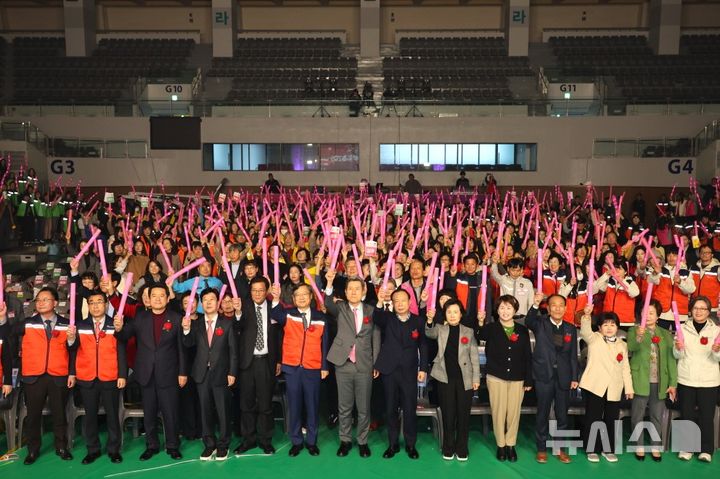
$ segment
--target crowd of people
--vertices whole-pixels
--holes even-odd
[[[634,427],[648,414],[658,432],[664,409],[677,400],[682,418],[696,422],[701,432],[700,461],[711,462],[714,446],[713,420],[720,387],[720,327],[716,326],[720,291],[720,234],[718,194],[703,199],[691,183],[692,216],[675,201],[657,205],[659,219],[651,230],[637,211],[629,211],[623,195],[606,194],[588,185],[585,197],[566,197],[558,187],[551,193],[508,190],[501,196],[494,184],[490,192],[452,197],[402,193],[321,194],[299,190],[254,193],[239,191],[181,198],[177,195],[89,195],[59,189],[49,194],[64,211],[43,223],[49,238],[61,237],[69,250],[71,308],[66,318],[58,313],[59,291],[45,286],[34,296],[35,315],[23,320],[7,295],[0,306],[3,394],[13,393],[11,369],[18,364],[27,408],[27,465],[35,462],[40,454],[42,408],[50,401],[56,454],[65,461],[73,458],[66,439],[65,407],[70,390],[79,391],[86,413],[84,430],[88,452],[81,463],[90,464],[101,456],[97,416],[101,404],[107,413],[107,454],[112,462],[121,462],[118,392],[134,383],[141,393],[146,448],[139,459],[148,460],[161,450],[156,417],[162,412],[165,450],[174,459],[182,458],[180,437],[203,439],[202,461],[228,458],[234,431],[240,438],[236,456],[258,447],[266,454],[274,454],[272,396],[281,377],[287,402],[289,455],[318,455],[321,385],[326,383],[328,420],[338,425],[338,457],[348,456],[353,448],[353,411],[357,412],[354,440],[361,458],[371,456],[367,438],[375,420],[384,416],[389,440],[383,458],[399,454],[401,431],[407,456],[416,460],[418,384],[427,385],[442,413],[443,459],[466,461],[470,455],[469,426],[474,393],[486,382],[499,461],[517,461],[516,446],[522,402],[530,390],[536,398],[536,462],[548,462],[548,443],[568,429],[570,392],[581,388],[586,410],[583,439],[587,460],[615,462],[614,425],[624,401],[629,401]],[[636,459],[662,460],[662,448],[656,435],[637,439]],[[4,202],[26,202],[36,194],[27,180],[21,192],[15,180],[5,181]],[[607,427],[609,442],[596,439],[597,424]],[[483,345],[487,362],[482,373],[477,346]],[[573,460],[566,449],[555,454],[563,464]],[[557,428],[549,428],[552,404]],[[689,461],[694,454],[684,451],[678,457]],[[195,432],[186,421],[197,417]]]

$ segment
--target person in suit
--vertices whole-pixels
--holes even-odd
[[[231,269],[230,274],[223,269],[218,276],[221,282],[229,286],[230,280],[234,281],[238,294],[242,299],[249,300],[250,298],[249,281],[257,274],[257,267],[253,261],[242,261],[241,256],[241,247],[237,244],[233,243],[228,245],[228,254],[227,252],[228,263]]]
[[[101,455],[98,431],[98,413],[101,401],[105,408],[108,433],[107,452],[112,463],[123,462],[120,454],[121,434],[121,427],[118,413],[120,397],[120,390],[126,386],[128,372],[125,344],[118,341],[115,335],[112,318],[107,315],[108,304],[106,295],[99,290],[92,290],[87,296],[89,316],[77,324],[78,344],[77,351],[73,358],[74,363],[71,369],[75,370],[78,389],[81,395],[85,413],[83,433],[88,451],[82,462],[83,465],[91,464]]]
[[[446,460],[468,461],[468,449],[469,425],[473,393],[480,387],[480,370],[478,348],[473,329],[469,328],[460,323],[465,314],[461,301],[452,299],[446,302],[443,309],[446,324],[439,325],[434,323],[435,310],[430,310],[427,314],[425,332],[427,338],[436,340],[438,344],[438,353],[434,360],[431,375],[438,382],[440,407],[442,411],[443,435],[442,456]]]
[[[335,303],[332,298],[333,290],[332,286],[336,271],[331,269],[326,273],[325,306],[329,316],[337,323],[337,333],[327,356],[328,361],[335,365],[335,369],[338,392],[339,433],[340,443],[337,453],[339,457],[347,456],[352,447],[352,421],[353,407],[357,408],[358,415],[357,430],[357,439],[360,456],[367,459],[371,454],[367,441],[370,425],[372,380],[379,375],[373,368],[379,353],[381,341],[381,333],[371,320],[374,310],[373,306],[362,302],[366,287],[365,282],[357,276],[347,279],[345,288],[346,302]]]
[[[566,430],[568,425],[569,390],[578,388],[579,367],[577,349],[577,331],[575,326],[563,321],[566,307],[565,298],[560,295],[552,295],[547,300],[549,315],[538,316],[539,307],[544,298],[543,292],[536,292],[533,305],[527,313],[525,325],[535,334],[535,347],[533,353],[533,376],[537,401],[536,430],[536,444],[537,448],[536,461],[543,464],[547,462],[547,442],[549,434],[549,413],[553,403],[558,430]],[[560,448],[558,455],[559,460],[564,463],[571,462],[570,456]]]
[[[311,308],[312,291],[308,284],[300,284],[292,296],[296,307],[286,309],[279,302],[281,292],[279,285],[272,285],[273,308],[271,314],[271,323],[277,323],[283,330],[281,370],[285,377],[289,419],[288,433],[292,444],[288,455],[295,458],[305,446],[312,457],[320,454],[317,444],[319,413],[320,382],[328,376],[327,354],[329,341],[326,315]],[[302,430],[304,412],[307,432],[304,442]]]
[[[69,326],[69,320],[55,313],[58,301],[58,293],[54,288],[43,287],[35,297],[35,307],[37,314],[13,327],[13,333],[21,342],[22,357],[20,374],[23,384],[27,409],[26,428],[28,453],[24,461],[27,466],[36,462],[40,452],[42,412],[44,405],[48,400],[52,416],[56,455],[65,460],[73,460],[72,454],[67,450],[67,422],[65,412],[69,391],[75,384],[74,371],[70,368],[73,363],[71,358],[77,349],[76,338],[76,326]],[[6,321],[6,310],[0,314],[0,322]]]
[[[497,447],[496,456],[498,460],[514,462],[518,460],[515,448],[524,393],[532,388],[532,358],[530,338],[528,329],[514,319],[520,306],[518,299],[508,294],[499,297],[497,301],[497,311],[498,321],[485,324],[485,313],[481,311],[478,318],[479,327],[476,331],[476,339],[486,341],[485,353],[487,358],[487,384],[492,414],[493,426]]]
[[[250,281],[250,301],[244,301],[237,317],[235,326],[238,337],[238,350],[239,370],[242,443],[233,452],[239,455],[259,445],[264,454],[274,454],[275,450],[272,444],[274,421],[272,413],[272,398],[275,385],[275,378],[279,373],[278,346],[277,328],[271,321],[272,302],[267,299],[269,283],[265,277],[257,276]]]
[[[203,290],[200,297],[205,312],[193,321],[188,315],[182,319],[183,337],[183,346],[187,348],[196,347],[196,354],[190,370],[191,377],[197,385],[201,410],[204,449],[199,458],[204,461],[211,460],[214,455],[217,461],[227,460],[231,433],[230,396],[229,388],[234,385],[237,375],[237,358],[236,343],[233,333],[233,321],[218,315],[219,295],[217,290],[210,288]],[[236,314],[240,313],[241,303],[238,297],[234,302]],[[219,428],[219,438],[215,436],[216,421]]]
[[[159,444],[157,428],[158,407],[163,416],[163,424],[167,454],[174,460],[182,458],[179,448],[178,421],[178,404],[179,388],[184,387],[187,382],[186,362],[182,346],[182,328],[180,315],[168,309],[169,293],[167,286],[163,284],[153,284],[149,289],[150,311],[138,311],[134,320],[125,324],[122,315],[115,316],[114,325],[118,339],[126,341],[135,336],[137,343],[137,352],[135,366],[135,376],[142,389],[144,422],[146,434],[146,448],[139,460],[144,461],[159,453]]]
[[[403,409],[403,432],[406,452],[411,459],[419,459],[419,454],[415,446],[417,433],[416,417],[417,401],[417,383],[425,382],[427,370],[427,347],[424,331],[424,318],[410,313],[410,295],[405,289],[398,289],[391,293],[381,289],[380,299],[373,315],[373,321],[383,332],[383,340],[375,366],[382,379],[385,398],[389,445],[382,457],[391,459],[399,450],[399,430],[398,407]],[[390,299],[393,304],[393,312],[385,310],[383,306]]]
[[[620,403],[624,389],[626,399],[632,399],[634,394],[628,356],[628,348],[625,342],[616,336],[621,321],[614,312],[605,312],[601,314],[598,323],[598,331],[593,332],[591,315],[594,305],[588,304],[581,319],[581,337],[588,346],[587,365],[578,386],[584,391],[586,398],[585,431],[585,449],[589,462],[599,462],[597,451],[602,451],[602,456],[609,462],[618,462],[614,450],[615,422],[619,417]],[[605,448],[602,440],[597,437],[590,437],[596,422],[604,423],[609,441],[609,449]]]
[[[661,429],[662,418],[666,409],[665,400],[668,396],[673,403],[676,399],[677,377],[677,362],[672,355],[673,337],[671,333],[657,324],[662,307],[658,300],[651,300],[646,314],[646,326],[631,327],[628,332],[627,341],[628,352],[631,354],[630,365],[635,394],[631,405],[631,418],[633,430],[644,420],[646,406],[649,410],[649,417],[659,437]],[[662,461],[662,442],[651,444],[651,456],[654,462]],[[646,456],[643,447],[643,434],[637,440],[635,457],[642,462]]]

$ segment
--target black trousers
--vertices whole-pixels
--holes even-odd
[[[694,422],[699,426],[701,433],[701,452],[712,454],[714,451],[714,421],[715,409],[718,399],[719,387],[694,387],[678,384],[677,390],[681,415],[683,420],[689,420]]]
[[[583,390],[586,400],[586,409],[584,429],[584,442],[586,453],[613,453],[615,444],[614,440],[615,432],[615,421],[619,418],[620,406],[620,401],[611,401],[607,400],[607,392],[601,397],[594,394],[587,390]],[[609,449],[605,448],[602,441],[603,435],[601,425],[593,434],[594,438],[589,436],[594,423],[604,423],[609,441]]]
[[[191,440],[199,438],[202,433],[202,425],[201,410],[197,384],[190,379],[185,386],[179,390],[179,409],[182,413],[179,418],[179,432],[186,439]]]
[[[142,386],[143,409],[144,415],[144,423],[146,435],[146,444],[149,449],[159,449],[157,422],[158,411],[162,414],[165,437],[165,445],[166,449],[179,449],[178,422],[179,386],[175,385],[161,388],[156,385],[154,375],[153,375],[147,385]]]
[[[385,398],[389,445],[394,446],[398,444],[399,438],[399,425],[398,408],[402,408],[403,414],[403,434],[406,447],[414,447],[416,443],[417,431],[417,379],[415,375],[404,372],[401,368],[397,368],[391,373],[381,375]]]
[[[48,400],[52,417],[55,449],[67,449],[67,427],[66,406],[69,392],[67,387],[66,378],[62,378],[63,384],[59,384],[60,379],[45,374],[38,377],[34,383],[24,383],[25,400],[27,408],[26,426],[25,427],[28,452],[38,453],[41,445],[41,433],[42,411]]]
[[[213,386],[208,379],[209,374],[207,374],[205,380],[201,383],[197,383],[197,388],[200,404],[202,423],[202,435],[204,446],[209,448],[228,449],[231,438],[231,416],[230,405],[231,397],[230,390],[226,385],[218,386]],[[216,441],[215,430],[217,424],[219,431],[218,439]]]
[[[267,356],[263,357],[255,357],[247,369],[240,370],[239,375],[240,385],[241,432],[244,444],[258,444],[262,446],[271,445],[274,427],[274,422],[272,410],[272,398],[275,385],[275,365],[270,363]]]
[[[549,437],[549,414],[554,402],[554,408],[557,430],[567,430],[568,422],[569,390],[565,388],[570,385],[560,385],[556,373],[549,382],[535,381],[535,387],[537,403],[536,426],[536,445],[538,453],[547,451],[547,441]]]
[[[456,454],[461,457],[467,457],[468,453],[469,423],[472,403],[473,391],[464,389],[463,378],[449,378],[448,383],[442,383],[438,381],[440,407],[442,412],[444,438],[442,449],[445,456]]]
[[[119,402],[119,391],[117,387],[117,381],[96,381],[83,385],[78,385],[85,410],[83,434],[86,442],[88,453],[95,453],[100,452],[101,447],[98,432],[98,413],[101,402],[105,409],[108,435],[106,448],[109,455],[119,453],[121,438],[121,428],[118,414]]]

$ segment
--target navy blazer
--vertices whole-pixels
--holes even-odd
[[[563,338],[569,334],[569,341],[563,341],[561,348],[558,351],[553,341],[555,327],[548,315],[538,316],[538,309],[534,306],[529,309],[524,323],[535,334],[535,347],[533,353],[533,375],[535,383],[551,383],[553,376],[554,365],[557,365],[557,376],[562,390],[570,390],[570,382],[579,381],[579,367],[577,349],[577,330],[575,326],[563,321],[560,326]]]
[[[183,330],[181,323],[181,315],[166,308],[165,313],[165,323],[170,325],[162,329],[159,343],[156,348],[154,336],[153,317],[151,311],[139,311],[134,319],[125,323],[124,328],[115,336],[122,341],[127,341],[135,335],[137,343],[137,353],[135,363],[135,372],[138,383],[142,386],[147,386],[153,377],[157,387],[169,387],[178,384],[178,376],[187,376],[186,357],[182,347]]]
[[[238,364],[237,355],[237,343],[234,333],[234,320],[218,315],[216,321],[211,343],[208,345],[207,332],[207,323],[204,315],[200,314],[196,320],[191,322],[191,328],[187,335],[183,333],[183,347],[188,348],[196,347],[196,352],[193,364],[191,366],[191,376],[196,383],[201,383],[207,379],[212,386],[228,386],[228,376],[236,377]]]
[[[418,370],[427,372],[428,366],[428,348],[425,333],[425,321],[422,317],[411,314],[408,320],[410,327],[409,331],[394,312],[386,311],[377,307],[373,315],[373,321],[383,330],[383,339],[379,354],[374,367],[382,374],[390,374],[398,368],[402,368],[402,372],[415,381]],[[413,332],[418,334],[415,338]]]

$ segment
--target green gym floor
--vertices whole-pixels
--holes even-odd
[[[78,437],[74,444],[74,461],[64,462],[54,455],[51,434],[45,434],[41,456],[33,466],[24,466],[25,449],[18,451],[19,459],[11,462],[0,463],[0,477],[18,479],[57,479],[70,477],[85,478],[157,479],[212,475],[213,479],[246,477],[251,478],[275,478],[289,474],[295,479],[322,479],[385,478],[395,476],[399,479],[413,478],[474,477],[511,479],[516,478],[538,478],[557,479],[570,474],[581,479],[606,478],[619,473],[624,478],[687,478],[691,475],[692,479],[717,478],[720,472],[718,456],[709,465],[698,461],[682,462],[674,454],[666,453],[661,463],[656,463],[647,458],[645,462],[639,462],[630,454],[622,454],[618,463],[612,464],[603,461],[598,464],[590,464],[582,453],[574,457],[571,464],[562,464],[552,456],[544,466],[534,461],[533,417],[524,418],[517,448],[519,459],[516,463],[500,463],[495,458],[495,446],[492,434],[483,437],[480,418],[473,418],[471,428],[470,457],[468,462],[444,461],[440,456],[437,443],[430,431],[428,419],[419,419],[418,449],[420,460],[410,460],[403,450],[391,460],[383,459],[382,454],[387,446],[387,437],[384,429],[370,433],[370,443],[373,455],[367,459],[360,458],[356,446],[346,458],[338,458],[335,454],[338,444],[337,429],[330,430],[322,425],[319,440],[320,456],[311,458],[304,449],[296,459],[288,456],[289,442],[278,423],[273,446],[279,451],[273,456],[263,456],[258,448],[238,458],[231,455],[226,462],[201,462],[198,458],[202,448],[201,441],[184,442],[181,448],[183,460],[173,461],[163,452],[144,463],[137,459],[144,449],[144,438],[131,439],[128,431],[123,454],[124,462],[115,466],[105,454],[92,465],[84,466],[80,463],[86,452],[82,438]],[[232,447],[240,443],[235,437]]]

